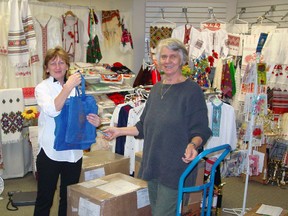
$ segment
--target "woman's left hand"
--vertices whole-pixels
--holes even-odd
[[[86,116],[86,117],[89,123],[90,123],[96,127],[97,127],[101,124],[101,120],[99,116],[96,114],[91,113]]]

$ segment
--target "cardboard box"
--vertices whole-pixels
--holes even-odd
[[[136,152],[135,155],[135,166],[134,177],[136,177],[137,179],[139,171],[141,164],[142,156],[143,152],[141,150],[140,152]]]
[[[67,216],[84,216],[88,215],[99,216],[150,216],[152,215],[149,201],[147,185],[145,181],[120,173],[108,175],[100,178],[68,186],[67,193],[68,204],[67,211]]]
[[[96,151],[90,152],[84,154],[83,159],[81,174],[79,182],[87,181],[90,180],[105,176],[110,174],[117,173],[122,173],[128,175],[129,175],[129,162],[130,162],[129,158],[122,155],[117,154],[110,151],[100,150]]]

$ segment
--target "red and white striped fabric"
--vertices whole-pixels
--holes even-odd
[[[274,116],[274,120],[277,121],[280,115],[288,112],[288,92],[286,91],[276,90],[272,89],[268,94],[268,102],[270,106],[270,108],[273,112],[275,114]]]

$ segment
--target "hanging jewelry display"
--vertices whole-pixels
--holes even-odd
[[[267,184],[276,185],[283,187],[288,183],[288,167],[283,166],[282,161],[278,160],[270,160],[268,163]]]

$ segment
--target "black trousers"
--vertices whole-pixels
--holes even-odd
[[[49,216],[51,207],[52,207],[54,195],[59,177],[60,175],[60,198],[58,212],[58,216],[67,216],[67,186],[69,185],[78,183],[80,176],[82,164],[82,158],[75,163],[54,161],[47,157],[47,156],[42,148],[40,152],[37,156],[36,163],[38,179],[37,190],[37,195],[34,212],[34,216]]]

